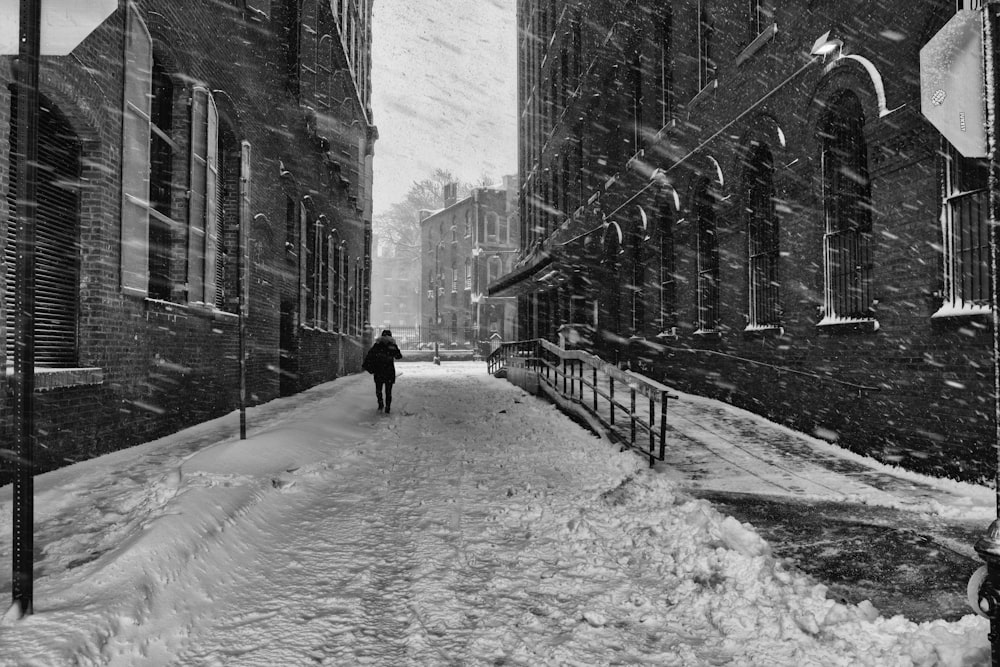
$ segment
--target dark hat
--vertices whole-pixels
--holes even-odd
[[[383,329],[380,335],[383,337],[391,337],[392,335],[391,331],[388,329]]]

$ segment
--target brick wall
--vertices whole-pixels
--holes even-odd
[[[869,455],[918,470],[972,480],[992,477],[994,426],[990,322],[983,316],[932,318],[942,303],[940,138],[919,114],[919,49],[954,11],[954,3],[811,3],[807,6],[779,4],[773,17],[778,30],[756,50],[745,51],[751,41],[746,3],[712,3],[717,87],[702,91],[698,76],[698,2],[673,3],[673,123],[661,128],[655,20],[661,4],[609,2],[605,12],[583,11],[584,84],[551,133],[537,117],[521,124],[522,155],[539,154],[523,197],[558,206],[564,188],[570,188],[567,208],[558,215],[528,210],[525,222],[547,226],[547,247],[559,254],[554,265],[567,277],[582,275],[582,297],[599,305],[597,346],[608,358],[621,360],[679,388],[716,397]],[[871,180],[874,326],[819,326],[824,302],[823,240],[825,229],[820,126],[827,105],[842,88],[855,92],[862,104]],[[755,142],[768,146],[774,160],[773,180],[779,233],[781,330],[746,331],[749,311],[745,179],[748,149]],[[719,259],[719,323],[715,333],[698,333],[698,228],[693,191],[706,178],[716,192],[715,212]],[[633,294],[658,291],[657,227],[640,233],[639,205],[653,222],[664,205],[672,211],[674,303],[666,327],[652,307],[656,299],[643,299],[644,311],[633,312]],[[522,331],[550,335],[567,315],[567,283],[521,299]],[[576,3],[570,2],[561,22],[537,44],[551,44],[549,58],[522,55],[522,67],[539,66],[538,96],[559,78],[560,49],[571,42]],[[644,126],[638,146],[633,142],[634,96],[627,65],[636,48],[646,55],[640,104]],[[624,230],[624,252],[610,259],[598,233],[561,243],[612,220]],[[809,62],[809,47],[825,31],[844,42],[843,58]],[[583,141],[582,190],[576,181],[554,177],[565,154],[573,155]],[[635,286],[630,241],[643,234],[646,283]],[[670,187],[650,188],[649,173],[664,168]],[[630,167],[625,162],[640,148],[645,150]],[[565,231],[557,226],[572,217]]]
[[[173,250],[174,304],[123,294],[120,285],[120,249],[123,54],[124,8],[116,12],[68,57],[42,59],[41,94],[65,115],[84,146],[80,213],[79,366],[99,369],[100,383],[60,387],[37,393],[38,469],[42,470],[156,438],[239,407],[238,317],[185,303],[184,238],[177,235]],[[277,397],[280,391],[282,298],[298,303],[299,273],[287,264],[285,195],[299,203],[307,196],[317,215],[325,214],[352,257],[367,258],[365,204],[357,198],[371,186],[357,181],[365,172],[356,146],[372,139],[364,107],[369,101],[357,99],[342,53],[333,60],[330,90],[337,95],[337,104],[319,107],[315,85],[303,86],[298,96],[289,91],[285,67],[285,37],[276,15],[261,17],[224,3],[192,3],[179,0],[141,0],[136,4],[154,39],[154,52],[172,74],[175,88],[175,125],[172,136],[180,146],[175,158],[173,218],[186,225],[189,98],[191,86],[199,82],[213,92],[222,122],[237,140],[251,142],[250,219],[245,221],[250,240],[249,297],[247,324],[247,400],[256,405]],[[353,332],[356,341],[332,331],[302,331],[291,338],[303,372],[295,384],[297,391],[338,376],[337,345],[344,346],[344,372],[356,372],[360,364],[362,331]],[[10,178],[8,86],[0,87],[0,186],[6,194]],[[302,19],[320,34],[338,35],[327,2],[306,0]],[[5,198],[0,198],[0,232],[5,239],[10,217]],[[11,395],[7,382],[3,429],[10,435]],[[333,156],[330,144],[355,146],[353,154]],[[11,82],[10,59],[1,59],[0,77]],[[303,51],[302,67],[313,67],[314,51]],[[10,474],[11,465],[0,461],[0,483]],[[287,315],[299,328],[298,310]],[[323,108],[319,118],[308,109]]]

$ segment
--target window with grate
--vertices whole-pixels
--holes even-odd
[[[38,133],[38,159],[36,183],[37,208],[35,214],[35,298],[34,341],[35,365],[47,367],[74,367],[78,361],[77,337],[79,268],[79,239],[81,144],[68,122],[58,109],[42,97],[40,101]],[[15,162],[11,167],[7,200],[9,213],[5,254],[7,264],[5,297],[6,319],[6,355],[9,363],[13,361],[15,312],[17,207],[16,192],[21,175]],[[18,130],[17,94],[11,91],[10,156],[17,152]]]
[[[695,199],[695,212],[698,226],[697,245],[697,302],[699,331],[706,332],[717,331],[719,320],[719,288],[720,272],[715,203],[716,195],[707,181],[703,181],[696,190]]]
[[[663,203],[659,210],[659,217],[656,231],[659,254],[658,261],[658,288],[656,292],[657,300],[658,324],[661,331],[665,331],[676,324],[675,254],[674,247],[674,210],[671,203]]]
[[[943,310],[974,311],[988,309],[990,302],[990,261],[987,190],[988,186],[988,160],[964,158],[950,143],[942,139],[942,147],[944,186],[944,199],[942,207],[942,237],[944,276],[944,299]]]
[[[746,217],[748,252],[748,328],[753,329],[778,327],[780,323],[779,277],[778,273],[779,251],[778,226],[774,204],[773,163],[771,152],[766,145],[758,144],[752,147],[745,169],[744,178],[745,201],[744,212]]]
[[[822,164],[826,226],[823,243],[825,283],[825,317],[827,321],[869,319],[873,317],[872,302],[871,203],[866,141],[863,132],[865,119],[860,101],[853,92],[844,89],[834,98],[821,126]]]
[[[629,66],[629,84],[631,89],[632,123],[632,149],[633,153],[639,150],[642,145],[642,135],[644,120],[643,113],[644,101],[643,78],[643,66],[640,53],[637,51],[632,54]]]
[[[714,53],[714,21],[711,11],[709,0],[699,0],[699,7],[699,88],[703,88],[717,77],[717,65]]]
[[[767,27],[773,23],[773,0],[749,0],[747,4],[748,10],[748,37],[747,41],[751,42],[759,36]]]
[[[659,90],[660,126],[665,127],[670,123],[673,117],[673,86],[672,43],[673,38],[672,23],[672,8],[664,2],[659,19],[658,33],[659,45],[659,74],[658,78]]]
[[[645,227],[638,223],[634,226],[631,236],[631,247],[632,279],[629,288],[631,292],[632,318],[631,327],[633,335],[639,335],[643,330],[645,326],[646,315],[645,302],[647,271],[644,245],[646,241]]]
[[[284,39],[286,85],[289,91],[295,96],[299,96],[301,75],[300,71],[301,43],[301,17],[300,0],[282,0],[281,7],[282,20],[280,26]]]
[[[605,269],[604,274],[606,281],[604,297],[608,307],[612,331],[621,332],[621,306],[623,299],[621,292],[621,261],[623,237],[621,227],[615,222],[611,222],[606,226],[602,239],[602,255],[601,262]]]

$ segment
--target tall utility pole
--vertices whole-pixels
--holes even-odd
[[[14,63],[17,107],[17,144],[14,159],[17,176],[17,222],[15,274],[13,377],[16,466],[13,494],[12,602],[21,616],[33,613],[33,530],[34,360],[35,231],[37,204],[36,184],[37,180],[39,106],[39,76],[41,0],[20,0],[19,15],[20,19],[18,55]]]

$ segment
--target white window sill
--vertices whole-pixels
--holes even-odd
[[[754,325],[748,324],[743,331],[744,336],[784,336],[784,327],[773,325]]]
[[[718,87],[718,79],[713,79],[705,85],[691,100],[688,106],[692,108],[700,104],[712,94]]]
[[[777,32],[777,24],[772,23],[763,30],[737,57],[735,61],[736,66],[740,66],[744,62],[750,58],[775,36]]]
[[[879,322],[873,318],[851,318],[835,316],[826,316],[821,321],[816,324],[816,328],[828,330],[832,332],[839,331],[865,331],[872,332],[880,330]]]
[[[707,338],[721,338],[721,331],[717,329],[700,329],[695,330],[692,335]]]
[[[44,391],[81,386],[102,385],[104,381],[103,369],[98,367],[65,368],[36,367],[34,373],[35,391]],[[13,365],[9,363],[6,367],[6,374],[8,378],[13,377]]]
[[[992,315],[992,309],[987,305],[967,304],[959,302],[949,302],[943,304],[935,313],[930,316],[933,319]]]

